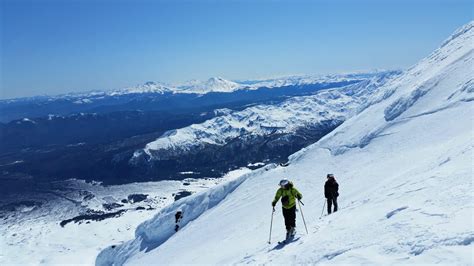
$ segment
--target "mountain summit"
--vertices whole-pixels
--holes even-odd
[[[242,86],[241,85],[232,81],[226,80],[220,77],[212,77],[205,81],[191,81],[187,83],[177,86],[177,89],[183,92],[193,93],[197,93],[202,94],[200,93],[217,92],[232,92]]]

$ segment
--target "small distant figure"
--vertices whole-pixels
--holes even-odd
[[[334,205],[334,211],[335,213],[338,209],[337,198],[339,196],[338,189],[339,186],[335,179],[334,175],[332,174],[328,174],[327,177],[327,181],[325,182],[324,189],[325,196],[327,200],[327,206],[328,214],[331,214],[332,210],[332,205]]]
[[[298,201],[302,199],[302,194],[294,187],[293,183],[286,179],[282,179],[279,183],[280,187],[277,191],[274,200],[272,201],[273,211],[279,199],[281,198],[283,214],[285,223],[286,231],[286,238],[287,240],[294,236],[296,232],[295,230],[296,224],[296,202],[295,197]]]
[[[175,231],[177,232],[179,229],[179,224],[183,216],[183,212],[180,210],[176,212],[175,217]]]

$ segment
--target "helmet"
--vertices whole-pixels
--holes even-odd
[[[334,175],[332,174],[327,174],[327,178],[334,178]]]
[[[288,179],[282,179],[279,183],[280,186],[285,186],[289,184],[289,183]]]

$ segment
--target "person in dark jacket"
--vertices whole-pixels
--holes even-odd
[[[180,210],[178,210],[175,215],[175,231],[177,232],[179,230],[180,226],[180,222],[183,217],[183,212]]]
[[[285,221],[285,225],[287,233],[286,234],[286,239],[288,239],[293,236],[294,236],[295,232],[296,222],[296,200],[302,200],[302,194],[294,187],[292,182],[291,182],[286,179],[284,179],[279,182],[280,187],[277,191],[273,201],[272,200],[273,211],[277,201],[281,198],[284,219]]]
[[[328,174],[327,177],[327,181],[325,182],[324,189],[325,196],[327,200],[327,206],[328,214],[331,214],[332,206],[334,203],[334,212],[338,211],[337,198],[339,196],[338,189],[339,186],[335,179],[334,175],[332,174]]]

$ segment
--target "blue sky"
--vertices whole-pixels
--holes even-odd
[[[1,0],[1,63],[0,98],[6,98],[97,89],[110,89],[131,86],[148,81],[175,82],[219,76],[228,79],[251,79],[292,74],[319,74],[365,70],[407,68],[431,52],[458,27],[473,19],[473,5],[471,1],[452,0],[436,1],[419,0],[379,1],[201,1],[93,1],[87,0],[51,1]]]

